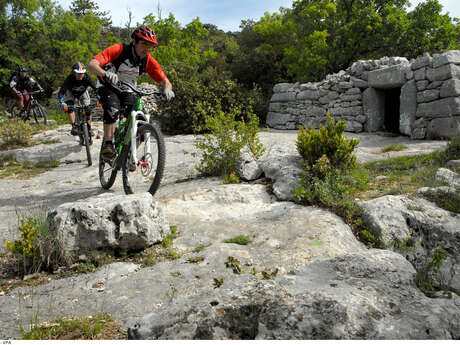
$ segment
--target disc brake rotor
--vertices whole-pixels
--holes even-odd
[[[149,176],[152,170],[153,166],[153,159],[151,154],[150,153],[146,153],[142,158],[140,164],[141,172],[144,177],[145,177]]]

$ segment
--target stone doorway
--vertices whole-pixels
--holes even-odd
[[[400,108],[401,88],[383,89],[384,105],[384,126],[386,131],[393,133],[400,134]]]

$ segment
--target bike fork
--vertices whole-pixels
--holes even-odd
[[[132,119],[131,136],[131,158],[132,162],[139,166],[144,167],[148,167],[148,162],[138,160],[137,155],[137,138],[138,124],[146,121],[138,121],[137,118],[138,115],[142,115],[146,117],[148,124],[150,115],[145,114],[141,111],[132,111],[131,114]],[[146,144],[150,141],[150,133],[145,135],[144,144],[146,149],[142,158],[148,155],[146,154],[151,154],[150,149],[150,145]]]

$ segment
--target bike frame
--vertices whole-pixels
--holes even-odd
[[[148,113],[145,113],[141,110],[132,110],[130,114],[128,119],[127,130],[128,135],[126,135],[122,143],[119,154],[125,145],[130,145],[131,158],[135,164],[142,164],[137,158],[137,143],[136,141],[138,126],[144,124],[149,124],[150,116]],[[147,134],[145,139],[146,143],[150,138],[150,134]],[[150,149],[150,145],[147,145],[147,153],[151,154]],[[137,119],[139,116],[143,116],[147,121]]]
[[[146,113],[142,110],[136,109],[135,105],[133,109],[127,117],[126,133],[124,138],[120,145],[117,153],[117,157],[114,164],[116,170],[121,169],[122,165],[126,158],[126,156],[130,151],[131,155],[131,159],[136,165],[140,165],[144,167],[146,163],[138,160],[137,155],[137,145],[136,141],[138,126],[144,124],[149,124],[150,118],[150,114]],[[135,92],[136,96],[136,104],[143,98],[137,94],[138,91],[129,84],[121,82],[130,88]],[[144,139],[147,143],[150,139],[150,135],[148,133]],[[151,154],[150,149],[150,145],[147,145],[147,150],[146,154]],[[124,92],[119,87],[113,86],[118,92]],[[153,92],[151,93],[145,93],[145,95],[155,94],[159,92]],[[139,120],[140,115],[147,120]],[[129,147],[129,151],[125,148]]]

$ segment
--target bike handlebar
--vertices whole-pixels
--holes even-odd
[[[87,105],[82,106],[74,105],[67,105],[67,108],[70,110],[76,110],[87,109],[89,110],[98,107],[100,107],[100,103],[98,102],[97,104]]]
[[[165,100],[165,96],[164,96],[163,92],[159,91],[145,92],[137,89],[132,85],[126,82],[122,81],[118,82],[118,85],[116,85],[110,84],[115,89],[120,92],[125,92],[127,91],[122,89],[118,86],[126,86],[132,90],[135,93],[141,96],[147,96],[154,95],[157,100]]]
[[[46,92],[43,90],[35,90],[37,91],[33,91],[25,93],[21,92],[17,92],[17,94],[21,94],[22,96],[31,95],[42,93]]]

